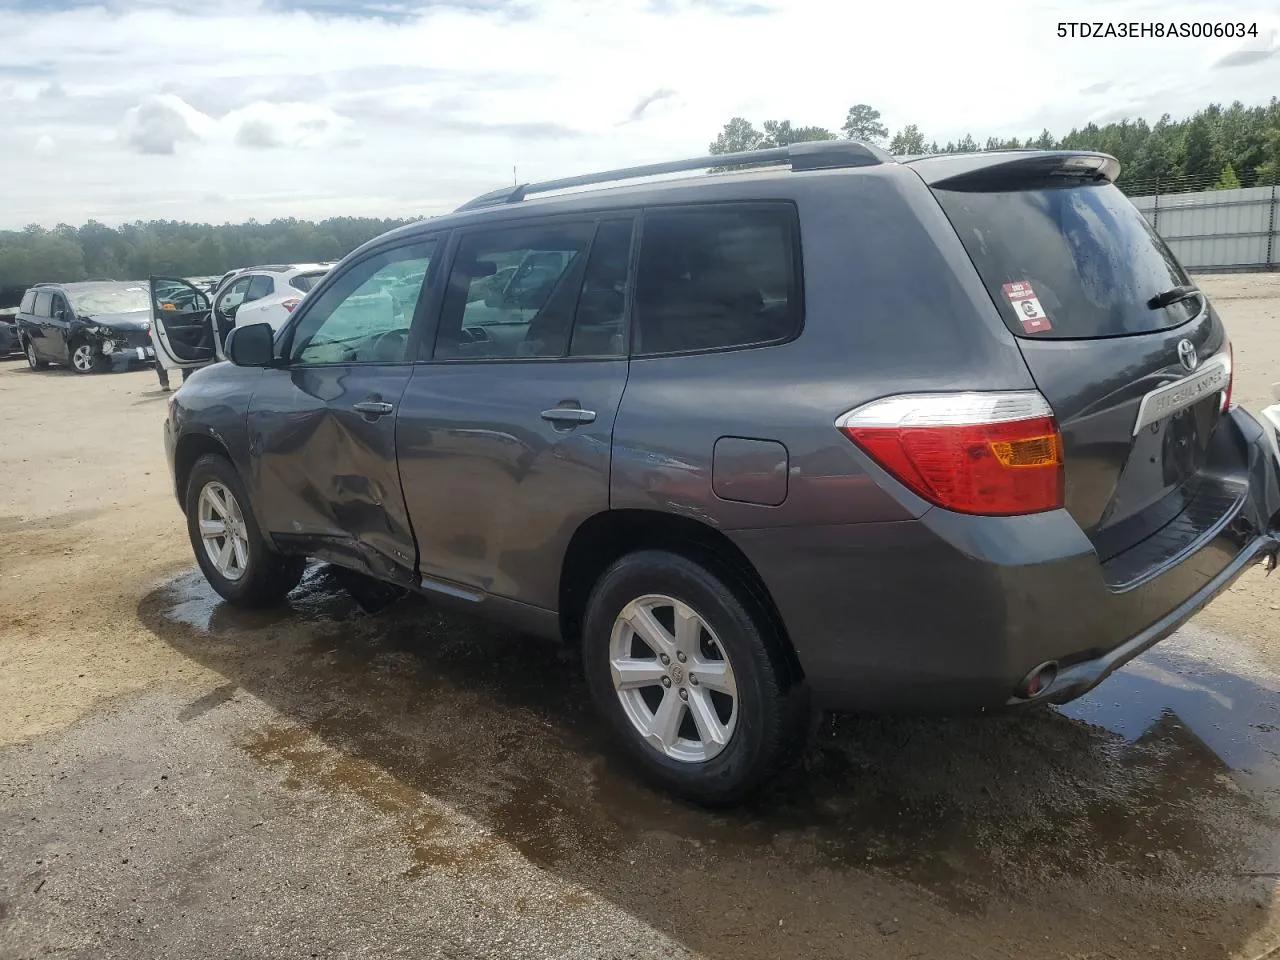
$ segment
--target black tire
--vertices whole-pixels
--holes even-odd
[[[33,346],[29,340],[25,340],[23,346],[28,365],[31,370],[36,371],[46,369],[48,365],[47,361],[38,359]]]
[[[648,550],[627,555],[614,563],[597,582],[588,601],[583,630],[583,661],[592,697],[622,748],[649,779],[672,793],[705,806],[724,806],[744,801],[801,754],[810,722],[808,685],[793,679],[779,636],[746,589],[735,589],[732,577],[721,577],[688,558],[664,551]],[[648,595],[663,595],[690,606],[715,635],[734,675],[737,692],[737,723],[723,749],[708,760],[695,761],[675,759],[647,742],[632,722],[613,683],[610,661],[610,643],[615,622],[629,602]],[[666,696],[662,689],[654,688],[655,695]]]
[[[99,354],[94,354],[92,345],[85,341],[73,341],[68,347],[68,357],[67,366],[73,372],[80,375],[101,372],[106,364],[106,359]],[[88,350],[88,365],[83,367],[77,365],[76,358],[77,351]]]
[[[262,608],[278,604],[297,586],[305,569],[306,558],[277,554],[265,540],[257,524],[237,471],[225,457],[209,453],[197,460],[190,474],[185,499],[188,533],[197,561],[210,585],[230,604],[245,608]],[[239,508],[247,542],[247,562],[241,575],[234,579],[223,576],[206,551],[200,531],[200,494],[213,481],[230,491]]]

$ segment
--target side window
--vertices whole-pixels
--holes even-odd
[[[508,359],[564,356],[568,349],[574,313],[585,267],[585,255],[595,230],[594,221],[511,227],[467,235],[459,245],[441,315],[434,355],[436,359]]]
[[[720,349],[780,341],[795,335],[802,318],[797,274],[794,209],[789,204],[749,205],[726,204],[696,208],[655,210],[645,214],[636,289],[637,355]]]
[[[252,302],[267,296],[273,292],[274,287],[273,278],[264,274],[253,275],[244,298],[244,302]]]
[[[599,224],[590,251],[575,315],[570,352],[570,356],[621,356],[626,354],[625,327],[629,269],[632,244],[633,220],[629,218],[604,221]]]
[[[35,308],[33,314],[39,317],[49,317],[51,314],[50,308],[51,304],[51,294],[45,291],[38,291],[36,297]]]
[[[246,294],[252,278],[251,276],[245,276],[236,280],[228,286],[219,299],[217,310],[224,315],[231,315],[246,299]]]
[[[55,318],[70,319],[70,313],[65,298],[59,294],[53,294],[51,298],[50,311],[50,316]]]
[[[20,313],[30,314],[33,312],[36,300],[36,290],[28,290],[24,295],[20,305]]]
[[[404,360],[410,327],[425,284],[435,245],[435,240],[426,240],[406,246],[390,249],[356,263],[324,291],[298,323],[293,336],[290,354],[294,362],[304,364],[376,362],[400,362]]]

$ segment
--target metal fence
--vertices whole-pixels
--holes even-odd
[[[1232,190],[1213,190],[1204,192],[1157,194],[1130,198],[1189,271],[1202,273],[1280,270],[1280,191],[1275,185]]]

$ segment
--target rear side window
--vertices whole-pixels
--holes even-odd
[[[645,214],[637,280],[635,354],[646,355],[742,347],[788,340],[798,332],[802,318],[795,211],[789,203],[770,204],[729,204],[649,211]]]
[[[1159,294],[1190,283],[1185,272],[1142,215],[1115,186],[1108,184],[994,192],[934,191],[1012,333],[1039,339],[1087,339],[1149,333],[1175,327],[1195,317],[1203,303],[1196,297],[1152,310],[1148,302]]]
[[[263,274],[258,274],[253,276],[249,285],[247,293],[245,297],[245,302],[250,302],[268,296],[273,292],[274,286],[273,281],[271,277]]]
[[[24,295],[20,305],[20,313],[32,314],[36,299],[36,290],[28,290]]]
[[[293,277],[289,280],[290,287],[305,293],[314,288],[325,275],[322,271],[316,273],[300,274]]]
[[[42,317],[47,317],[51,316],[51,294],[45,291],[38,291],[36,296],[35,307],[33,311],[34,315]]]

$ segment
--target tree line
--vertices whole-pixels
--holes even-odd
[[[112,228],[92,220],[80,227],[61,224],[51,229],[33,225],[19,231],[0,231],[0,308],[16,304],[26,286],[41,281],[70,282],[89,279],[142,280],[153,274],[181,277],[219,275],[233,268],[260,264],[335,261],[368,240],[410,220],[342,217],[314,222],[289,218],[269,221],[216,225],[168,221],[137,222]]]
[[[856,139],[875,144],[898,156],[1030,148],[1096,150],[1115,156],[1123,166],[1118,184],[1133,196],[1149,193],[1280,185],[1280,99],[1273,97],[1266,106],[1247,107],[1237,100],[1227,108],[1215,103],[1178,122],[1166,114],[1153,123],[1141,118],[1099,125],[1090,123],[1059,138],[1046,129],[1026,137],[976,139],[971,135],[943,144],[927,138],[917,125],[907,124],[891,136],[878,110],[864,103],[851,106],[839,131],[820,126],[794,126],[790,120],[765,120],[759,129],[746,118],[733,117],[709,146],[713,155],[780,146],[812,140]]]

